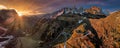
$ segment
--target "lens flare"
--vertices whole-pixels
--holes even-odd
[[[23,14],[19,12],[17,12],[19,16],[23,16]]]

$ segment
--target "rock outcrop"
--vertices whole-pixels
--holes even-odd
[[[17,13],[14,9],[0,9],[0,22],[3,22],[8,18],[12,16],[14,17],[19,15]]]
[[[88,30],[87,32],[91,32],[86,35],[79,33],[78,34],[76,30],[79,30],[84,31],[85,29],[84,30],[85,27],[81,25],[76,29],[74,30],[72,35],[69,40],[65,41],[67,42],[66,47],[69,48],[120,48],[120,21],[119,23],[120,19],[120,11],[116,12],[105,18],[97,19],[89,19],[90,22],[92,27],[96,30],[96,33],[99,39],[97,41],[97,37],[94,36],[96,36],[93,32]],[[54,47],[58,48],[64,48],[65,44],[61,43],[63,44],[59,44]],[[87,28],[91,29],[88,27],[87,27]]]
[[[89,13],[94,14],[100,15],[103,14],[102,9],[98,7],[94,6],[92,6],[92,7],[85,10],[85,12]]]

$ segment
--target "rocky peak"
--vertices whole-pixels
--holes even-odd
[[[102,14],[103,16],[102,9],[96,6],[92,6],[92,7],[85,10],[85,12],[93,14],[101,15]]]
[[[12,16],[18,16],[17,12],[15,11],[17,10],[11,9],[1,9],[0,12],[1,15],[5,15]]]
[[[14,9],[0,9],[0,18],[1,20],[0,21],[3,21],[12,16],[14,17],[19,15],[17,13]]]

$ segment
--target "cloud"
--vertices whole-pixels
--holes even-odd
[[[63,7],[69,6],[73,6],[75,4],[78,6],[83,6],[96,5],[101,6],[105,8],[111,7],[113,7],[111,6],[116,7],[116,5],[120,4],[120,3],[117,2],[120,2],[120,1],[110,0],[0,0],[0,4],[4,5],[11,8],[15,8],[19,10],[24,11],[30,10],[33,11],[46,12],[51,12],[57,10],[55,9],[59,9]]]
[[[7,9],[7,7],[3,5],[0,5],[0,9]]]

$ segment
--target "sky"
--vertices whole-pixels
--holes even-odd
[[[31,12],[35,12],[46,13],[50,13],[55,11],[64,7],[74,7],[72,6],[76,5],[76,7],[83,7],[87,8],[91,6],[96,6],[100,7],[104,10],[108,10],[113,11],[120,10],[120,2],[119,4],[120,0],[0,0],[0,5],[5,6],[8,8],[13,8],[19,11],[23,11],[27,12],[25,11]]]

